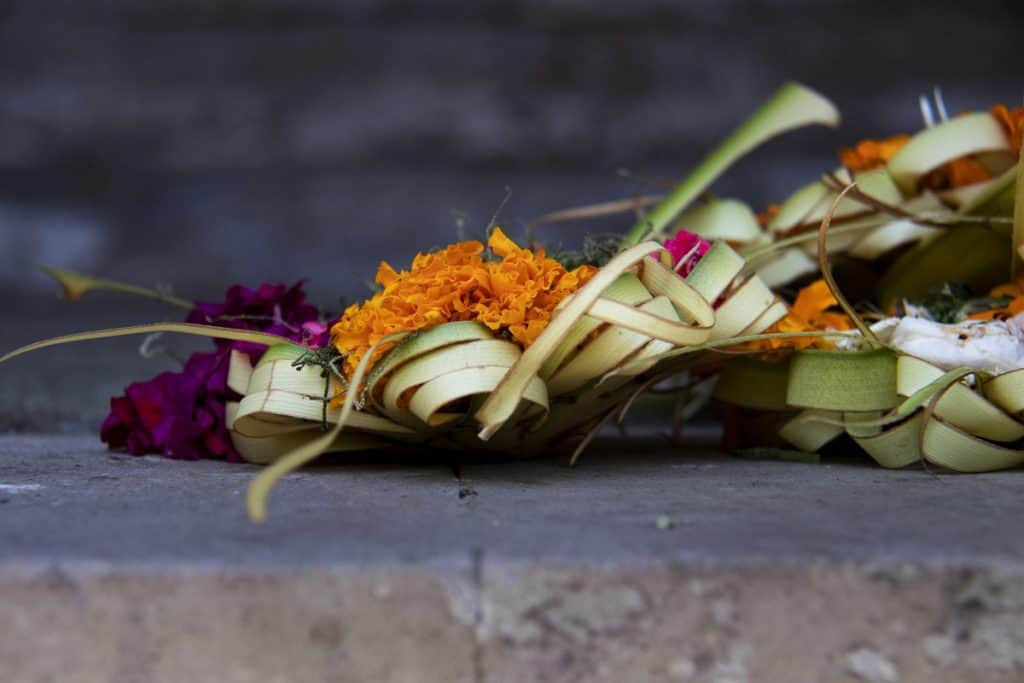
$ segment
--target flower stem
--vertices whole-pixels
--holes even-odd
[[[62,270],[44,266],[38,266],[39,270],[56,280],[61,287],[61,292],[64,298],[73,301],[80,298],[90,291],[97,291],[104,290],[152,299],[188,310],[194,307],[193,302],[187,300],[157,289],[152,289],[130,284],[83,275],[72,271]]]

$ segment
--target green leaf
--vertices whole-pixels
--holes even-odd
[[[771,362],[743,356],[728,360],[720,374],[713,395],[716,399],[733,404],[756,409],[781,411],[787,409],[786,394],[789,377],[789,360]]]
[[[1020,271],[1021,261],[1024,257],[1022,250],[1024,246],[1024,146],[1022,146],[1017,166],[1018,170],[1015,187],[1014,216],[1011,260],[1012,258],[1011,272],[1015,277]]]
[[[795,354],[791,359],[790,378],[787,394],[787,404],[796,407],[840,411],[862,411],[887,410],[896,406],[899,402],[896,390],[896,354],[886,349],[867,352],[805,350]]]
[[[933,287],[949,282],[963,283],[975,292],[984,292],[1010,279],[1010,239],[983,226],[967,225],[949,229],[935,240],[907,251],[895,261],[880,281],[878,287],[878,300],[883,310],[889,310],[903,299],[923,299]]]
[[[839,122],[839,113],[831,102],[813,90],[796,83],[787,83],[704,159],[683,182],[676,186],[673,191],[632,228],[623,242],[622,248],[630,247],[651,236],[662,237],[666,227],[739,158],[770,139],[790,130],[813,124],[836,126]]]
[[[216,339],[226,339],[238,341],[246,341],[271,346],[279,344],[295,344],[287,338],[263,332],[189,323],[153,323],[76,333],[42,340],[16,349],[0,357],[0,364],[16,357],[30,352],[58,345],[125,336],[163,332],[179,333]]]
[[[895,412],[896,416],[901,417],[908,416],[931,399],[935,393],[947,387],[953,383],[958,382],[965,377],[975,373],[971,368],[958,367],[948,371],[907,398],[899,405]]]
[[[887,167],[894,180],[906,195],[915,194],[920,178],[933,169],[951,160],[976,153],[995,150],[1008,150],[1009,144],[1006,134],[999,122],[988,112],[980,112],[956,117],[915,134],[908,143],[893,156]]]

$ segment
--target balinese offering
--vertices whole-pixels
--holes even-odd
[[[842,165],[766,212],[758,230],[748,221],[749,238],[741,252],[763,279],[774,287],[804,281],[786,317],[770,329],[778,331],[820,330],[830,334],[816,339],[768,339],[747,345],[758,353],[726,363],[714,393],[727,404],[730,424],[745,424],[745,440],[815,452],[840,435],[848,436],[882,466],[899,468],[921,460],[960,472],[980,472],[1017,466],[1024,462],[1024,295],[1024,274],[1020,269],[1024,231],[1020,200],[1024,187],[1019,175],[1024,109],[999,105],[949,118],[939,93],[920,102],[926,128],[915,134],[863,141],[838,153]],[[692,225],[691,230],[713,235],[717,226]]]
[[[838,125],[838,113],[828,100],[800,85],[787,84],[612,246],[562,255],[511,238],[492,225],[484,241],[463,241],[417,255],[410,265],[380,261],[373,295],[333,317],[307,302],[302,285],[232,286],[221,303],[190,302],[160,292],[50,269],[70,300],[100,288],[153,297],[185,308],[183,321],[74,334],[29,345],[0,359],[57,344],[131,334],[173,332],[211,337],[215,348],[191,356],[181,370],[131,384],[112,403],[100,437],[112,448],[184,459],[215,458],[267,465],[248,490],[250,517],[264,519],[268,491],[281,476],[327,452],[376,449],[439,448],[527,457],[568,451],[574,460],[608,419],[621,419],[640,394],[669,384],[690,407],[711,382],[724,407],[727,446],[787,457],[812,452],[846,434],[885,467],[899,467],[922,459],[957,471],[985,471],[1024,462],[1024,331],[1024,277],[1017,275],[1024,220],[1013,212],[1022,191],[1018,173],[1024,110],[1002,107],[948,118],[940,97],[922,103],[927,128],[917,134],[863,142],[840,152],[841,166],[760,215],[742,201],[708,196],[709,185],[750,149],[783,132],[809,124]],[[583,210],[558,213],[560,218],[589,215]]]

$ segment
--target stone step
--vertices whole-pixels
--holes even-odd
[[[2,437],[0,443],[0,660],[10,681],[467,681],[1019,681],[1024,673],[1024,537],[1019,533],[1021,472],[949,477],[918,469],[885,471],[861,461],[827,461],[822,465],[741,460],[716,453],[705,435],[695,434],[687,451],[670,448],[662,440],[603,441],[573,470],[556,461],[453,462],[434,452],[415,460],[361,457],[334,460],[288,476],[271,495],[269,522],[254,526],[244,516],[243,495],[256,467],[110,454],[91,435]]]

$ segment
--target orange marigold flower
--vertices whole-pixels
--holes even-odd
[[[855,172],[865,171],[883,167],[911,138],[906,135],[900,135],[881,140],[862,139],[854,148],[844,148],[839,151],[841,161],[845,167]],[[991,175],[985,167],[972,157],[961,157],[944,164],[930,173],[923,181],[924,186],[937,190],[956,188],[991,179]],[[995,104],[989,111],[1005,130],[1015,154],[1019,154],[1024,136],[1024,106],[1011,109],[1002,104]]]
[[[783,333],[806,332],[834,330],[841,331],[853,329],[853,322],[844,314],[828,310],[839,304],[824,280],[817,280],[800,291],[787,316],[768,329],[765,333]],[[782,349],[802,349],[811,346],[822,348],[831,348],[835,343],[827,338],[805,337],[793,337],[791,338],[767,339],[749,343],[746,348],[764,351],[772,351]]]
[[[996,297],[1010,296],[1016,298],[1024,295],[1024,274],[1022,274],[1012,281],[995,287],[989,292],[989,296]]]
[[[976,160],[970,157],[961,157],[952,160],[930,172],[922,181],[923,186],[936,190],[956,188],[991,179],[991,175],[987,169]]]
[[[345,356],[345,369],[350,374],[371,346],[393,332],[418,330],[453,321],[479,321],[491,329],[505,334],[524,347],[529,346],[545,328],[556,306],[586,282],[597,270],[592,266],[582,266],[569,272],[558,262],[547,257],[543,250],[534,251],[519,247],[499,229],[494,229],[487,246],[499,259],[485,260],[482,255],[485,247],[478,241],[460,242],[437,252],[417,255],[408,271],[399,272],[384,261],[379,266],[375,282],[384,288],[364,303],[351,305],[331,330],[333,344]],[[379,356],[388,349],[380,349]]]
[[[758,223],[762,228],[766,228],[771,221],[777,216],[780,210],[780,205],[773,203],[771,203],[761,212],[757,214],[756,218]]]
[[[1019,154],[1022,146],[1022,138],[1024,138],[1024,106],[1018,107],[1011,109],[1002,104],[997,104],[990,109],[990,112],[993,116],[1005,129],[1009,137],[1015,154]]]
[[[1012,299],[1006,306],[976,313],[967,317],[972,320],[986,320],[1010,318],[1024,312],[1024,273],[1012,281],[995,287],[989,292],[989,297],[1012,297]]]
[[[911,138],[907,135],[898,135],[881,140],[866,139],[861,141],[853,148],[842,148],[839,152],[840,161],[845,167],[854,172],[867,171],[883,167]]]

